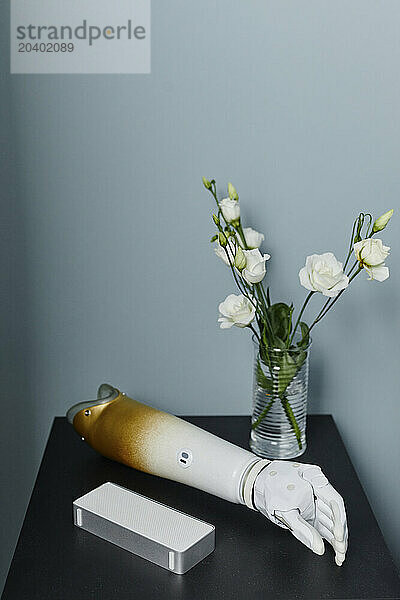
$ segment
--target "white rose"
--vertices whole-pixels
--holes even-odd
[[[305,266],[299,272],[300,284],[309,290],[320,292],[325,296],[331,297],[335,297],[339,292],[347,287],[349,282],[348,277],[344,274],[342,264],[336,258],[333,253],[328,252],[320,255],[315,254],[307,257]]]
[[[240,215],[240,207],[238,201],[234,199],[228,198],[223,199],[219,202],[219,206],[222,212],[223,216],[227,223],[230,223],[239,219]]]
[[[241,294],[240,295],[230,294],[219,306],[220,317],[218,320],[221,329],[225,329],[230,328],[234,325],[241,328],[248,326],[254,319],[255,315],[255,308],[251,301],[248,298]]]
[[[365,269],[369,275],[369,280],[373,279],[381,282],[385,280],[389,277],[389,269],[384,264],[385,259],[388,257],[390,251],[390,247],[384,246],[382,240],[369,238],[369,239],[362,240],[354,244],[354,252],[356,257],[360,264],[360,267]]]
[[[250,227],[246,227],[248,228],[243,228],[243,232],[247,247],[250,249],[255,249],[260,247],[265,238],[263,234],[258,232]],[[242,241],[239,236],[239,243],[243,248],[244,246]]]
[[[227,244],[225,248],[219,244],[219,240],[217,240],[214,250],[216,255],[223,260],[224,263],[228,266],[230,266],[230,263],[228,259],[227,252],[233,266],[234,263],[236,251],[235,241],[233,237],[228,237]]]
[[[246,264],[244,268],[241,273],[244,279],[250,284],[258,283],[263,279],[266,273],[266,269],[265,262],[270,259],[270,255],[266,254],[262,255],[258,249],[254,249],[250,250],[243,250],[246,260]]]

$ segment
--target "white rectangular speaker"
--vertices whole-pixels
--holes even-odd
[[[74,501],[73,508],[75,525],[136,555],[178,574],[182,574],[186,572],[213,551],[215,547],[215,527],[205,522],[112,483],[107,482]]]

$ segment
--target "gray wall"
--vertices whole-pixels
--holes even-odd
[[[201,184],[201,176],[216,177],[221,185],[231,179],[240,191],[244,221],[266,233],[266,248],[271,254],[268,277],[274,299],[288,299],[299,305],[305,294],[298,282],[298,272],[307,254],[331,250],[342,256],[354,214],[363,209],[380,213],[397,205],[400,191],[399,44],[400,3],[395,0],[298,1],[152,0],[152,74],[148,76],[3,76],[0,116],[6,157],[2,164],[3,251],[11,255],[1,299],[5,342],[0,455],[4,496],[1,513],[1,569],[5,574],[53,417],[64,413],[69,404],[94,395],[98,384],[107,380],[138,398],[178,414],[241,414],[250,412],[251,344],[245,331],[222,332],[216,326],[217,304],[235,289],[226,269],[213,255],[208,239],[214,231],[209,217],[212,206]],[[382,237],[392,248],[391,279],[380,285],[361,275],[315,334],[311,368],[311,411],[333,414],[393,553],[400,560],[400,512],[399,460],[398,339],[400,281],[398,267],[400,214]],[[3,0],[1,7],[3,67],[7,71],[8,7]]]

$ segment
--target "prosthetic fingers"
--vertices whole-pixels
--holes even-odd
[[[343,499],[330,484],[318,466],[277,460],[271,462],[172,415],[136,401],[109,384],[101,384],[97,399],[79,403],[70,408],[67,413],[68,420],[83,439],[93,448],[104,456],[139,470],[185,484],[200,489],[234,503],[246,504],[250,509],[257,510],[279,527],[290,530],[295,537],[317,554],[324,554],[324,540],[331,544],[335,552],[336,565],[341,565],[345,558],[348,537],[345,509]]]
[[[258,475],[253,486],[253,501],[255,508],[275,524],[290,531],[299,540],[317,554],[322,555],[324,551],[324,540],[331,544],[335,552],[336,565],[341,566],[345,558],[348,540],[346,513],[343,499],[332,486],[322,472],[319,466],[277,460],[270,462]]]

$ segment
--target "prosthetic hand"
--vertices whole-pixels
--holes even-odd
[[[331,544],[335,552],[336,565],[341,566],[345,558],[348,537],[346,515],[343,499],[328,481],[318,466],[277,460],[271,462],[260,472],[255,481],[253,491],[254,505],[260,512],[278,526],[289,529],[293,535],[314,552],[321,555],[324,553],[324,538]]]
[[[330,484],[318,466],[277,460],[271,462],[255,455],[174,416],[135,401],[111,386],[104,384],[99,388],[98,399],[77,404],[68,410],[67,417],[78,433],[96,450],[107,457],[137,469],[198,488],[232,502],[246,504],[250,509],[257,510],[278,526],[290,530],[295,537],[317,554],[324,554],[324,539],[331,544],[335,552],[336,564],[340,566],[344,561],[347,548],[347,531],[346,514],[343,499]]]

